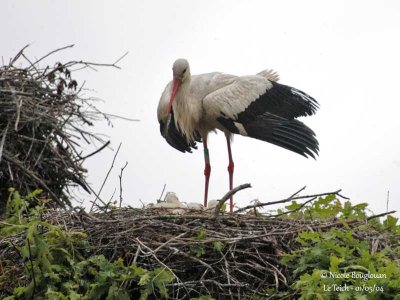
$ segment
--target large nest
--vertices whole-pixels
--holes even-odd
[[[26,194],[40,187],[57,205],[70,204],[68,188],[77,185],[89,191],[85,178],[86,170],[81,166],[87,156],[83,155],[82,147],[85,142],[89,144],[96,140],[104,143],[98,136],[87,131],[87,126],[92,126],[94,120],[105,115],[96,109],[89,99],[81,98],[82,87],[72,76],[74,71],[86,67],[90,67],[94,64],[81,61],[59,62],[52,66],[44,64],[45,59],[51,54],[71,46],[55,50],[32,63],[24,53],[25,48],[6,64],[0,67],[0,215],[7,198],[7,188],[12,187],[17,188],[21,193]]]
[[[89,255],[103,255],[111,261],[122,258],[126,265],[135,264],[149,270],[160,267],[173,273],[174,281],[167,285],[171,299],[187,299],[201,295],[211,295],[217,299],[240,299],[246,296],[267,298],[268,290],[286,291],[293,282],[289,269],[281,261],[283,254],[291,252],[299,247],[296,238],[301,231],[325,231],[335,228],[345,231],[354,228],[358,239],[373,242],[377,250],[388,246],[388,241],[378,232],[357,230],[358,225],[365,224],[365,220],[353,220],[346,223],[337,220],[309,221],[259,215],[254,215],[251,210],[246,214],[224,215],[186,209],[184,213],[179,215],[171,214],[171,209],[161,208],[140,209],[112,208],[106,211],[88,214],[83,211],[71,213],[64,210],[51,211],[42,216],[45,221],[58,225],[67,232],[84,232],[87,236],[88,245],[81,249],[74,249]],[[26,278],[22,273],[24,263],[18,257],[15,247],[9,245],[21,245],[24,240],[24,233],[4,239],[0,246],[0,257],[10,264],[17,266],[10,269],[20,270],[12,276],[21,284],[26,284]],[[130,287],[132,299],[137,299],[141,287],[132,282],[125,282],[134,286]]]

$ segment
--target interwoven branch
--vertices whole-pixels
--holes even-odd
[[[101,66],[119,67],[115,64],[101,64],[82,61],[73,61],[64,63],[58,62],[51,66],[44,64],[49,56],[74,46],[70,45],[54,50],[33,62],[24,54],[28,45],[6,64],[0,67],[0,200],[0,215],[7,198],[7,188],[12,187],[17,188],[21,193],[26,194],[38,188],[43,189],[47,196],[51,198],[58,207],[70,204],[69,189],[74,186],[80,186],[89,192],[86,180],[86,170],[82,165],[86,158],[103,149],[107,143],[101,139],[99,135],[91,133],[87,128],[93,125],[96,120],[105,119],[109,121],[108,115],[102,113],[94,106],[93,99],[82,97],[83,86],[79,84],[73,77],[77,69]],[[98,151],[88,154],[82,149],[89,144],[93,148],[100,147]]]

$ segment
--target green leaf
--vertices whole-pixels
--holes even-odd
[[[330,271],[334,272],[338,271],[338,266],[346,260],[343,258],[339,258],[333,255],[331,255],[330,258]]]
[[[215,241],[214,243],[213,241],[213,247],[216,251],[220,251],[224,248],[224,244],[223,243],[219,241]]]
[[[207,233],[204,229],[200,229],[197,233],[196,238],[195,236],[195,240],[201,240],[206,238],[207,237]]]
[[[348,292],[339,292],[338,295],[338,299],[341,300],[348,300],[352,299],[352,294]]]
[[[285,208],[289,211],[294,210],[299,208],[302,204],[295,202],[297,201],[292,201],[290,205],[285,206]]]
[[[142,275],[141,274],[140,279],[138,283],[139,285],[143,286],[149,283],[151,279],[151,277],[149,273],[146,273]]]
[[[315,242],[319,242],[320,240],[320,234],[317,232],[312,232],[304,231],[306,232],[301,232],[299,235],[300,238],[313,241]]]
[[[396,226],[398,219],[390,215],[388,215],[386,219],[386,220],[383,221],[383,224],[385,228],[386,229],[393,232],[396,232],[397,226]]]

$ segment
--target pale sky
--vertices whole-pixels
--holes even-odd
[[[47,63],[80,59],[97,62],[112,62],[129,50],[129,55],[119,64],[123,70],[104,68],[96,72],[85,70],[74,75],[90,89],[85,95],[99,97],[105,101],[97,106],[105,112],[141,120],[135,123],[115,119],[113,128],[107,127],[106,121],[99,124],[92,130],[109,135],[114,152],[122,141],[122,147],[101,197],[108,200],[115,190],[115,198],[119,197],[119,172],[127,160],[129,164],[123,174],[123,191],[124,203],[134,206],[156,201],[166,183],[166,191],[176,192],[182,202],[202,202],[204,183],[202,146],[192,154],[183,154],[169,146],[160,135],[156,114],[159,98],[165,86],[172,77],[171,65],[176,58],[183,57],[189,59],[192,74],[220,71],[240,75],[254,74],[269,67],[280,73],[281,83],[293,86],[311,95],[319,102],[321,107],[317,115],[301,119],[316,132],[320,145],[320,156],[314,161],[262,141],[236,136],[232,148],[235,165],[234,186],[250,182],[253,187],[238,193],[235,200],[238,206],[244,206],[256,198],[263,202],[283,199],[306,185],[304,195],[339,190],[355,203],[368,202],[375,213],[386,212],[387,194],[389,190],[389,210],[400,210],[400,140],[398,132],[400,128],[398,87],[400,63],[400,1],[265,1],[204,1],[15,1],[7,0],[0,3],[1,23],[0,54],[5,60],[13,56],[26,44],[32,44],[25,52],[29,57],[39,57],[57,48],[71,44],[76,46],[50,58]],[[211,199],[221,197],[228,191],[227,154],[224,134],[210,134],[209,143],[212,169],[209,194]],[[115,155],[113,150],[105,150],[85,162],[93,188],[98,191]]]

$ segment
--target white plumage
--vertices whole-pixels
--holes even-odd
[[[204,173],[206,177],[204,203],[207,207],[208,183],[211,169],[207,144],[207,137],[209,132],[217,129],[224,132],[227,140],[229,163],[228,167],[229,175],[229,189],[233,188],[233,163],[230,144],[231,135],[235,133],[266,141],[307,157],[318,153],[318,143],[312,130],[295,118],[314,114],[319,104],[310,96],[294,88],[277,83],[279,77],[277,73],[271,70],[260,71],[257,75],[244,76],[240,77],[223,73],[215,72],[191,76],[188,60],[178,58],[173,65],[173,80],[169,82],[161,96],[157,112],[161,133],[171,146],[182,152],[191,152],[191,148],[196,148],[196,142],[203,142],[204,147],[205,167]],[[230,209],[234,206],[232,197]]]

